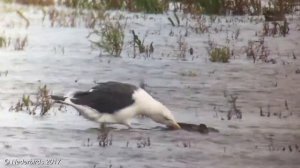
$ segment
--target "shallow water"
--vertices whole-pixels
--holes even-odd
[[[24,51],[15,51],[11,49],[0,49],[0,72],[8,71],[7,76],[0,75],[0,165],[6,167],[33,167],[26,165],[5,165],[15,159],[29,160],[34,159],[44,161],[51,159],[56,161],[61,160],[58,165],[36,165],[36,167],[87,167],[134,167],[138,168],[173,167],[257,167],[288,168],[299,167],[300,145],[300,125],[299,121],[300,113],[300,75],[294,72],[300,65],[299,59],[294,60],[289,57],[279,57],[276,53],[286,53],[292,50],[299,56],[300,50],[295,41],[300,38],[300,34],[295,28],[291,28],[291,34],[285,38],[266,38],[268,43],[274,57],[279,60],[277,64],[253,63],[242,56],[232,60],[227,64],[211,63],[206,59],[205,43],[206,35],[201,36],[192,35],[187,38],[198,54],[198,58],[185,61],[174,58],[161,57],[162,51],[171,52],[172,48],[163,48],[169,44],[175,43],[176,39],[167,37],[171,26],[164,19],[164,15],[156,15],[154,19],[146,20],[141,19],[134,21],[141,23],[129,25],[128,30],[133,27],[142,33],[145,28],[144,24],[151,23],[153,29],[161,29],[161,35],[152,35],[149,40],[161,38],[157,45],[157,55],[150,59],[139,57],[135,59],[126,57],[121,58],[99,57],[99,52],[91,49],[86,37],[90,30],[82,27],[73,28],[49,27],[47,23],[43,25],[33,17],[33,23],[28,29],[16,26],[15,30],[9,30],[4,23],[5,31],[18,34],[23,31],[28,35],[29,43]],[[89,89],[94,83],[112,80],[139,84],[140,80],[145,80],[146,88],[151,94],[169,107],[174,113],[178,121],[195,124],[204,123],[209,126],[218,129],[221,133],[212,133],[205,135],[182,130],[168,131],[161,129],[161,125],[144,118],[138,118],[134,120],[133,125],[134,129],[129,130],[121,126],[115,125],[111,127],[117,128],[109,131],[108,138],[112,138],[111,145],[104,147],[99,146],[99,135],[98,124],[88,121],[81,117],[71,108],[67,108],[67,112],[59,112],[55,106],[45,117],[33,116],[22,113],[8,112],[8,108],[13,104],[24,94],[34,94],[39,84],[47,84],[54,94],[62,95],[70,90],[78,89],[83,90]],[[223,94],[233,94],[238,96],[237,105],[242,112],[243,116],[242,120],[237,119],[227,120],[226,116],[230,105]],[[249,32],[254,32],[262,24],[254,25],[247,23],[240,23],[242,28],[240,45],[247,43]],[[268,105],[270,105],[270,117],[260,117],[260,106],[266,114]],[[190,71],[195,72],[196,76],[182,75]],[[125,45],[125,54],[131,50]],[[288,111],[284,104],[286,99],[288,103]],[[0,17],[15,17],[8,14]],[[283,66],[282,59],[288,63]],[[212,35],[215,39],[220,35]],[[150,141],[150,145],[142,146]],[[158,28],[165,25],[166,29]],[[157,27],[157,22],[163,25]],[[280,112],[282,117],[277,117]]]

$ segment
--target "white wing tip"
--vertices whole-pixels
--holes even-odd
[[[66,97],[71,98],[75,96],[73,95],[75,95],[77,91],[76,90],[72,90],[68,92],[63,96]]]

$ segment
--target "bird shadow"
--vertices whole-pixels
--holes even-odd
[[[170,131],[170,129],[166,127],[161,126],[157,126],[149,128],[139,128],[141,127],[135,128],[126,128],[114,127],[110,126],[108,127],[103,128],[105,129],[101,128],[89,128],[85,130],[88,132],[98,133],[101,132],[108,132],[112,131],[123,132],[132,132],[149,131]]]
[[[133,128],[111,127],[113,126],[111,126],[105,127],[105,129],[101,128],[90,128],[86,131],[97,132],[108,132],[112,131],[123,132],[132,132],[151,131],[174,131],[174,129],[162,126],[158,126],[146,128],[140,127],[143,125],[139,124],[134,126],[137,126]],[[204,124],[198,124],[200,125],[185,123],[178,123],[181,127],[180,131],[181,130],[182,130],[190,132],[196,132],[202,134],[214,133],[218,133],[219,131],[219,130],[212,127],[208,127]]]

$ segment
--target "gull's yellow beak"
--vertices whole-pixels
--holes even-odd
[[[180,125],[178,123],[174,123],[174,124],[167,126],[170,128],[176,130],[177,129],[181,129]]]

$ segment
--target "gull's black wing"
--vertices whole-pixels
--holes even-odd
[[[125,108],[133,104],[134,102],[132,96],[135,90],[139,89],[135,86],[128,84],[116,82],[106,82],[104,83],[99,83],[89,91],[85,92],[76,92],[71,100],[72,102],[76,104],[88,106],[102,113],[112,113],[116,112],[121,109]]]

